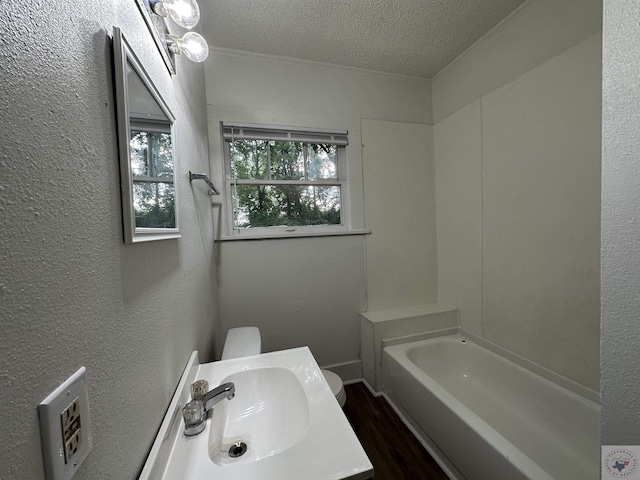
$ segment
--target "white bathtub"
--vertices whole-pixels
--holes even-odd
[[[598,405],[458,335],[453,335],[388,347],[383,350],[384,391],[430,439],[467,480],[595,480],[599,478],[599,409]]]

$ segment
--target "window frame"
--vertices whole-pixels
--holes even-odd
[[[231,122],[220,122],[220,131],[223,153],[224,201],[226,205],[224,219],[225,235],[218,238],[222,240],[303,237],[368,233],[361,230],[351,229],[352,218],[349,185],[349,142],[338,144],[331,141],[323,141],[327,136],[336,135],[348,138],[349,132],[345,130],[254,124]],[[234,208],[232,192],[234,185],[281,185],[340,186],[340,224],[332,225],[284,226],[236,228],[234,224]],[[258,130],[276,135],[250,138],[243,136],[239,138],[262,140],[283,140],[304,143],[332,143],[337,145],[336,172],[337,179],[300,180],[236,179],[232,168],[230,145],[235,136],[228,133],[229,128],[233,132],[238,129]],[[278,136],[277,133],[294,133],[290,137]]]

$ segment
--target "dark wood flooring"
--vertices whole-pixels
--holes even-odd
[[[345,386],[347,400],[344,408],[344,412],[374,467],[374,480],[448,480],[447,476],[400,419],[384,398],[373,396],[363,382]]]

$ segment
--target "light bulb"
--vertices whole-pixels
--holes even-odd
[[[200,35],[194,32],[188,32],[183,37],[169,36],[171,41],[170,48],[174,54],[183,54],[192,61],[197,62],[202,62],[207,58],[209,51],[206,40]]]
[[[190,29],[196,25],[200,18],[200,13],[198,5],[195,0],[162,0],[160,1],[151,2],[154,13],[165,17],[170,16],[176,24],[184,28]]]

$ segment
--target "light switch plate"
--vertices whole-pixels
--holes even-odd
[[[70,480],[85,459],[92,447],[90,429],[90,422],[87,385],[85,376],[86,368],[82,367],[57,388],[40,403],[38,408],[40,420],[42,445],[46,476],[47,480]]]

